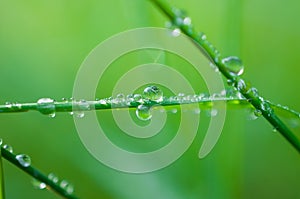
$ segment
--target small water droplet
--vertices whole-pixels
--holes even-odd
[[[37,101],[37,109],[40,113],[48,115],[55,113],[55,107],[54,100],[50,98],[42,98]]]
[[[29,156],[25,154],[20,154],[16,156],[16,158],[20,164],[24,167],[29,167],[31,164],[31,160]]]
[[[38,180],[34,178],[32,180],[32,184],[34,188],[39,189],[41,190],[46,188],[47,185],[43,182],[41,182]]]
[[[13,149],[12,146],[6,144],[2,147],[11,153],[13,153]]]
[[[179,103],[183,103],[185,96],[185,94],[183,93],[178,93],[177,98],[179,102]]]
[[[258,117],[262,116],[262,114],[261,110],[257,109],[254,110],[254,114],[257,118]]]
[[[214,117],[218,114],[218,110],[216,109],[212,109],[210,112],[210,116],[213,117]]]
[[[86,114],[82,111],[76,111],[75,114],[76,117],[79,118],[83,118],[85,115]]]
[[[48,175],[48,179],[55,183],[58,183],[59,179],[54,173],[49,173]]]
[[[222,59],[222,63],[224,64],[228,71],[232,76],[238,76],[242,75],[244,71],[244,67],[242,62],[239,58],[234,56],[232,56]]]
[[[152,117],[151,111],[151,107],[144,105],[139,105],[136,110],[136,114],[137,118],[143,121],[147,121],[151,119]]]
[[[171,111],[171,113],[176,114],[178,110],[175,108],[174,107]]]
[[[191,18],[189,17],[185,17],[183,20],[183,24],[187,26],[191,25]]]
[[[153,101],[158,102],[159,102],[163,101],[163,91],[156,86],[149,86],[144,89],[143,94],[144,99]]]
[[[236,89],[240,92],[246,91],[245,90],[247,87],[245,81],[243,79],[239,79],[236,83]]]
[[[195,110],[194,108],[194,113],[196,114],[200,114],[201,111],[200,108],[196,108]]]
[[[3,143],[3,141],[1,137],[0,140],[0,147]]]
[[[21,109],[22,108],[22,104],[18,103],[15,103],[15,106],[19,109]]]
[[[135,102],[139,103],[143,103],[143,100],[141,95],[139,94],[134,94],[134,98],[133,96]]]
[[[230,79],[229,80],[228,78],[227,83],[229,86],[234,86],[234,81]]]
[[[278,132],[277,128],[275,126],[272,131],[275,133]]]
[[[172,36],[176,37],[180,36],[181,32],[182,31],[178,28],[175,28],[172,32]]]
[[[50,114],[49,115],[50,118],[54,118],[56,115],[56,113],[54,112]]]
[[[258,91],[255,87],[251,87],[246,93],[255,97],[258,97],[259,96]]]
[[[60,187],[64,189],[68,194],[72,194],[74,192],[74,188],[73,185],[71,185],[68,181],[64,180],[63,179],[60,183]]]
[[[199,38],[202,40],[206,40],[207,39],[206,35],[202,32],[200,33],[199,34]]]
[[[165,27],[168,28],[172,28],[173,27],[173,23],[169,21],[168,20],[165,24]]]
[[[72,111],[68,113],[72,116],[74,115],[74,112]]]
[[[12,108],[12,103],[10,102],[6,102],[5,105],[6,108]]]

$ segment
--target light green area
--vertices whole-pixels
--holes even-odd
[[[5,142],[13,146],[16,153],[25,153],[31,156],[32,164],[46,173],[53,172],[73,183],[75,187],[75,193],[81,198],[120,198],[124,199],[147,198],[177,199],[186,198],[196,199],[203,198],[215,199],[250,198],[270,198],[274,199],[289,198],[299,198],[300,157],[298,153],[278,134],[272,132],[272,127],[262,118],[250,122],[248,110],[242,108],[228,110],[225,126],[221,138],[212,152],[204,159],[198,160],[198,152],[210,119],[202,111],[198,134],[191,147],[180,159],[170,166],[162,170],[147,174],[126,174],[111,169],[101,164],[91,156],[81,143],[75,128],[73,120],[67,113],[58,113],[55,118],[49,118],[37,112],[10,114],[0,114],[2,130],[0,135]],[[137,0],[115,0],[111,1],[0,1],[0,74],[1,92],[0,103],[3,104],[7,101],[31,102],[43,97],[58,99],[65,97],[71,97],[74,80],[80,65],[91,50],[102,41],[115,34],[132,28],[152,26],[163,27],[166,18],[147,1]],[[300,110],[298,89],[299,59],[298,53],[300,44],[299,34],[300,30],[299,13],[300,3],[294,0],[282,1],[244,1],[222,0],[203,1],[193,0],[183,1],[175,0],[171,3],[188,11],[197,30],[205,32],[209,40],[225,55],[233,55],[241,57],[245,66],[244,77],[252,82],[262,95],[274,102],[288,105],[296,110]],[[147,144],[129,139],[123,135],[111,119],[111,113],[104,111],[97,114],[99,119],[106,117],[104,127],[111,131],[110,138],[121,146],[129,150],[146,151],[157,148],[168,142],[175,133],[178,123],[178,115],[171,115],[160,139],[156,139],[154,146],[149,139]],[[32,187],[30,177],[4,160],[6,198],[58,198],[56,194],[43,190],[37,190]],[[104,82],[111,82],[111,84],[98,86],[97,94],[101,97],[108,97],[115,82],[130,67],[145,62],[154,61],[157,57],[155,52],[136,52],[113,63]],[[158,62],[163,62],[176,68],[185,67],[182,71],[198,92],[205,90],[206,86],[197,85],[198,79],[193,74],[192,69],[187,69],[187,64],[168,54],[163,58],[159,57]]]

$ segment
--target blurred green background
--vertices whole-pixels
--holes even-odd
[[[187,198],[192,199],[206,198],[210,199],[255,198],[289,199],[300,198],[299,182],[300,172],[300,159],[298,154],[281,135],[272,132],[272,127],[262,118],[252,121],[247,120],[247,112],[242,108],[228,110],[222,136],[213,151],[204,159],[198,159],[198,151],[207,127],[200,124],[198,135],[189,150],[177,161],[168,167],[152,173],[144,174],[129,174],[116,171],[103,165],[93,158],[83,146],[77,134],[72,117],[65,113],[59,113],[56,118],[51,119],[37,112],[14,114],[0,114],[1,128],[0,137],[7,143],[13,146],[16,153],[25,153],[31,156],[33,164],[45,173],[54,172],[60,177],[68,180],[74,184],[76,194],[81,198],[95,198],[150,199],[154,198],[173,199]],[[85,58],[92,49],[102,41],[117,33],[134,28],[154,26],[162,28],[167,20],[148,0],[56,1],[13,1],[0,0],[0,75],[1,105],[7,101],[33,102],[42,97],[50,97],[58,100],[64,97],[71,97],[73,86],[77,71]],[[171,3],[187,11],[197,29],[206,33],[209,40],[225,55],[235,55],[241,57],[246,67],[244,77],[252,82],[265,97],[277,103],[288,105],[296,110],[300,110],[299,99],[300,84],[298,84],[300,70],[297,66],[300,60],[298,53],[300,49],[300,2],[293,0],[254,0],[250,1],[218,0],[205,1],[193,0],[184,1],[172,0]],[[46,199],[59,198],[56,194],[48,191],[34,189],[31,184],[31,177],[4,160],[6,198],[42,198]]]

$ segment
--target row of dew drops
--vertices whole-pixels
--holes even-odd
[[[228,73],[233,77],[241,76],[244,72],[244,66],[242,62],[239,58],[235,56],[231,56],[222,58],[218,50],[214,48],[214,47],[207,39],[206,35],[203,32],[197,33],[197,39],[202,43],[206,43],[206,45],[210,47],[211,55],[213,57],[215,62],[221,61]],[[171,22],[167,22],[166,25],[167,28],[172,29],[171,36],[176,37],[181,35],[181,28],[185,30],[188,34],[192,35],[194,31],[191,18],[186,15],[185,11],[178,9],[174,7],[172,10],[174,17]],[[254,96],[259,98],[262,110],[266,110],[270,114],[272,111],[269,101],[265,100],[259,96],[256,88],[252,87],[248,90],[244,80],[240,79],[236,82],[228,79],[228,84],[231,86],[235,86],[239,92],[244,91],[247,93],[252,93]],[[253,114],[252,113],[254,119],[261,116],[262,112],[258,109],[254,109]],[[214,71],[220,73],[219,68],[214,64],[212,63],[210,64]],[[279,104],[274,107],[288,111],[290,109]]]
[[[179,27],[181,27],[186,30],[187,30],[188,34],[193,32],[193,27],[191,18],[186,15],[185,11],[175,8],[171,9],[175,15],[174,19],[170,22],[171,21],[167,22],[165,26],[170,29],[172,29],[171,36],[176,37],[180,36],[181,35],[181,31]],[[243,74],[244,70],[244,66],[242,62],[238,57],[234,56],[230,56],[222,59],[221,61],[224,65],[229,73],[233,76],[239,76]],[[207,39],[206,35],[202,32],[201,31],[198,35],[198,39],[202,42],[206,43],[213,49],[213,53],[216,61],[219,59],[220,55],[219,51],[212,46],[207,40]],[[218,67],[217,67],[213,64],[210,65],[214,68],[215,72],[219,72]]]
[[[79,118],[83,118],[85,113],[84,112],[92,109],[90,106],[98,104],[102,105],[103,107],[108,106],[117,109],[121,107],[125,107],[132,106],[136,107],[136,111],[135,111],[137,118],[143,121],[149,121],[152,117],[152,109],[160,107],[155,105],[165,104],[170,105],[186,104],[197,103],[202,103],[204,106],[211,107],[213,101],[229,101],[234,104],[238,104],[242,101],[246,100],[241,94],[234,89],[230,89],[224,90],[219,93],[215,93],[210,95],[203,93],[192,95],[186,95],[183,93],[179,93],[178,95],[169,97],[165,97],[162,90],[158,87],[154,85],[146,87],[141,94],[130,94],[126,96],[126,98],[124,94],[118,94],[115,98],[111,97],[104,99],[96,99],[96,101],[89,101],[81,100],[77,101],[71,98],[73,106],[76,111],[71,111],[69,115],[74,115]],[[49,117],[55,117],[55,101],[50,98],[42,98],[37,101],[37,110],[43,114],[49,115]],[[209,116],[213,116],[217,115],[217,110],[214,109],[209,112]],[[177,113],[177,108],[173,107],[170,111],[170,113]],[[200,114],[200,108],[196,108],[198,109],[193,110],[196,114]],[[63,101],[70,102],[64,99]],[[162,112],[166,109],[161,109]]]
[[[63,179],[63,180],[60,181],[58,177],[53,173],[49,173],[47,177],[51,181],[55,184],[59,185],[66,193],[71,194],[74,192],[74,186],[68,182],[69,181]],[[15,157],[19,164],[23,167],[27,167],[31,166],[31,157],[25,154],[19,154],[15,156]],[[34,178],[32,181],[33,186],[38,189],[46,189],[47,187],[46,183],[38,181],[38,180]],[[7,144],[4,144],[2,147],[3,142],[1,138],[0,139],[0,146],[7,151],[11,153],[13,153],[13,147]]]

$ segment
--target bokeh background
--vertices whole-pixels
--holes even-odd
[[[36,112],[13,114],[0,114],[1,131],[0,136],[5,142],[13,146],[16,153],[25,153],[31,156],[33,164],[45,173],[54,172],[61,178],[65,178],[75,186],[75,192],[80,198],[133,199],[167,198],[177,199],[188,198],[193,199],[206,198],[210,199],[255,198],[289,199],[300,198],[299,182],[300,172],[300,160],[298,152],[279,134],[272,132],[272,127],[262,118],[255,120],[248,120],[247,110],[242,107],[228,109],[223,133],[214,150],[204,159],[198,159],[198,151],[206,131],[205,122],[199,128],[199,134],[189,149],[178,161],[164,169],[149,174],[128,174],[113,170],[101,164],[90,155],[81,143],[75,128],[73,118],[66,113],[60,113],[53,119]],[[71,97],[73,86],[77,71],[85,58],[92,49],[102,41],[117,33],[134,28],[151,26],[164,27],[167,20],[148,0],[56,1],[36,1],[0,0],[0,102],[33,102],[42,97],[50,97],[58,100],[64,97]],[[171,3],[187,11],[197,29],[206,33],[209,40],[225,55],[241,56],[245,66],[245,78],[251,81],[265,97],[277,103],[288,105],[296,110],[300,110],[299,99],[299,80],[300,22],[300,1],[290,0],[250,0],[212,0],[208,1],[190,0],[186,1],[172,0]],[[51,191],[33,189],[30,177],[3,159],[4,166],[6,198],[37,198],[52,199],[60,197]]]

